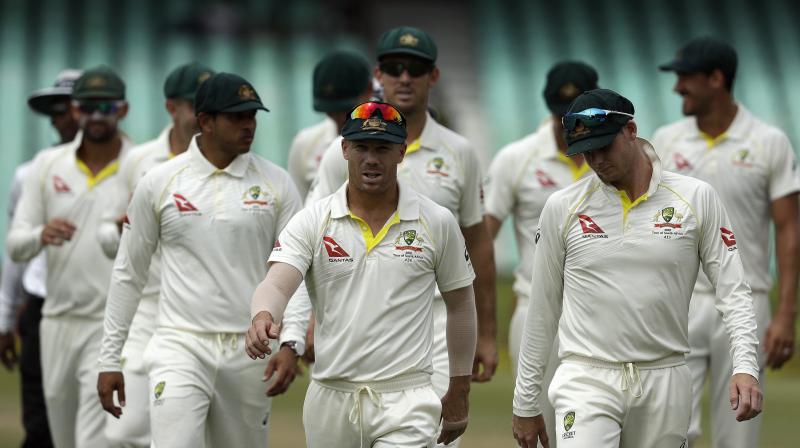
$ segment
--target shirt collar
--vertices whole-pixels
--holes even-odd
[[[419,220],[419,199],[418,194],[411,187],[406,185],[403,181],[398,180],[399,192],[398,207],[398,211],[400,219],[406,221]],[[331,218],[336,219],[349,216],[349,209],[347,203],[347,187],[349,183],[348,181],[333,194],[331,205]]]
[[[202,177],[207,177],[217,173],[226,173],[238,178],[243,178],[249,164],[251,155],[248,153],[238,155],[228,166],[223,169],[219,169],[208,161],[199,149],[197,144],[197,140],[200,134],[196,134],[191,141],[188,149],[191,168]]]
[[[739,140],[746,138],[749,125],[752,115],[749,110],[745,108],[742,104],[737,102],[737,112],[733,120],[727,130],[715,139],[718,140],[723,140],[720,138]],[[710,138],[701,131],[697,125],[697,120],[696,119],[692,120],[694,138],[699,139],[707,140]]]
[[[439,128],[440,124],[434,120],[430,113],[426,111],[426,119],[425,124],[419,138],[414,142],[411,143],[419,142],[419,149],[433,150],[439,146]]]

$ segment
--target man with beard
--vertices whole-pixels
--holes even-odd
[[[6,251],[4,255],[0,293],[0,360],[10,370],[17,361],[14,332],[18,331],[21,341],[21,350],[19,358],[22,396],[22,415],[25,432],[24,447],[47,447],[52,446],[43,393],[40,354],[39,327],[43,302],[46,292],[46,259],[43,251],[28,263],[17,263],[12,261]],[[29,97],[28,103],[32,110],[48,117],[59,136],[60,144],[72,141],[78,131],[78,123],[70,112],[70,97],[75,82],[82,72],[68,68],[59,74],[54,86],[37,91]],[[22,186],[31,166],[30,161],[19,166],[15,171],[9,199],[9,222],[13,221],[14,211],[21,195]],[[22,310],[17,320],[17,306],[22,305]]]
[[[106,254],[112,259],[116,256],[125,210],[139,180],[152,168],[186,151],[193,136],[198,130],[194,109],[194,99],[198,86],[214,73],[208,68],[195,62],[177,67],[169,74],[164,85],[166,108],[173,120],[161,133],[158,138],[133,148],[120,163],[120,174],[117,180],[118,190],[116,196],[111,198],[110,210],[100,231],[101,243]],[[107,415],[106,435],[111,443],[127,446],[150,447],[149,389],[147,373],[143,363],[142,355],[155,329],[157,317],[161,270],[160,254],[157,250],[150,266],[147,282],[142,292],[142,297],[130,328],[129,335],[122,352],[122,363],[127,395],[125,416],[116,419],[111,415]],[[100,365],[101,371],[108,366]]]
[[[795,323],[797,312],[798,271],[800,262],[798,196],[800,188],[794,151],[789,140],[782,131],[761,121],[734,98],[732,90],[737,69],[737,54],[730,45],[714,38],[703,37],[691,40],[678,53],[674,60],[661,66],[661,70],[676,72],[677,80],[674,89],[682,98],[682,110],[686,118],[661,128],[654,135],[654,145],[668,169],[706,181],[716,189],[730,214],[743,255],[746,277],[752,289],[758,325],[760,381],[765,381],[765,366],[778,369],[793,356],[795,344]],[[727,398],[727,382],[732,366],[722,319],[713,307],[714,289],[707,277],[700,275],[690,305],[689,331],[691,351],[687,360],[693,376],[694,398],[690,431],[690,442],[700,437],[701,408],[700,403],[705,377],[709,377],[711,396],[712,437],[715,447],[757,447],[762,417],[743,424],[735,424]],[[778,308],[772,320],[768,296],[771,288],[769,237],[770,220],[774,223],[778,273]]]
[[[374,70],[374,75],[383,87],[386,101],[397,106],[407,119],[407,152],[398,168],[398,178],[452,212],[458,221],[476,272],[475,291],[478,316],[478,339],[473,376],[473,381],[489,381],[497,367],[495,299],[495,271],[492,240],[483,221],[481,181],[482,176],[476,151],[466,139],[435,121],[428,111],[428,102],[430,91],[439,79],[440,72],[435,63],[438,51],[434,39],[427,33],[414,27],[398,27],[383,34],[378,43],[378,65]],[[341,142],[338,138],[327,149],[320,166],[317,182],[310,192],[308,202],[327,196],[338,190],[348,177],[347,164],[342,155]],[[433,382],[436,392],[443,396],[447,389],[449,379],[445,328],[446,310],[443,302],[439,299],[434,301],[435,331],[433,364],[434,368]],[[281,337],[281,344],[301,345],[298,335],[306,333],[296,328],[305,328],[305,323],[288,322],[288,317],[308,315],[296,311],[296,307],[311,306],[295,299],[287,310],[286,335]]]
[[[7,240],[8,251],[14,261],[28,261],[45,249],[47,254],[47,296],[42,310],[41,335],[41,355],[44,391],[53,442],[60,447],[103,447],[108,445],[104,432],[105,420],[101,411],[94,404],[96,360],[102,334],[102,318],[112,263],[103,253],[97,239],[97,233],[105,207],[105,197],[112,194],[119,164],[118,159],[131,146],[116,126],[128,112],[124,82],[108,67],[101,66],[87,71],[76,81],[72,95],[71,112],[80,125],[81,132],[73,141],[38,154],[26,179]]]
[[[154,253],[160,248],[162,268],[157,326],[143,357],[150,381],[150,420],[153,446],[266,447],[270,404],[262,377],[266,362],[256,364],[243,357],[245,333],[250,325],[249,296],[266,274],[266,261],[284,225],[300,209],[301,201],[287,172],[268,161],[249,152],[255,135],[257,110],[266,110],[252,85],[238,75],[219,72],[201,84],[196,93],[194,106],[200,128],[186,152],[152,169],[139,181],[130,203],[109,290],[97,387],[102,408],[117,418],[126,411],[126,391],[120,356],[145,286]]]

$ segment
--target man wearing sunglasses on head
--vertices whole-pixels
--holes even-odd
[[[118,124],[127,114],[128,106],[125,100],[125,83],[108,67],[101,66],[85,71],[75,83],[72,95],[71,112],[82,130],[74,140],[37,155],[26,179],[7,240],[8,251],[15,261],[28,261],[45,249],[47,256],[47,295],[42,312],[43,317],[40,327],[43,386],[52,437],[55,446],[99,447],[109,445],[104,434],[105,419],[96,405],[94,377],[102,330],[102,319],[112,262],[103,253],[97,239],[97,233],[106,209],[106,198],[112,194],[118,169],[118,158],[125,154],[131,145],[118,128]]]
[[[673,448],[686,445],[692,396],[691,374],[684,358],[689,352],[688,307],[700,266],[716,289],[715,305],[725,323],[734,364],[729,384],[731,407],[736,410],[735,420],[749,420],[761,412],[763,398],[758,384],[757,345],[755,315],[730,220],[713,187],[701,181],[663,170],[651,144],[638,137],[632,103],[614,91],[597,89],[578,96],[563,119],[569,155],[582,154],[595,174],[553,194],[546,202],[537,231],[530,305],[523,336],[513,406],[513,435],[523,447],[535,447],[538,439],[544,446]],[[560,363],[547,392],[541,384],[557,331]],[[557,433],[546,434],[540,405],[546,392],[555,410]]]
[[[517,299],[509,330],[509,352],[515,373],[524,324],[528,309],[533,257],[535,249],[534,240],[539,217],[545,202],[552,193],[577,181],[592,173],[581,155],[566,157],[567,145],[564,137],[561,119],[574,98],[586,90],[597,89],[598,73],[587,64],[576,61],[564,61],[555,65],[549,70],[543,95],[551,116],[541,124],[537,131],[501,149],[491,163],[484,187],[486,194],[486,210],[485,218],[491,237],[496,238],[502,223],[509,215],[513,215],[515,233],[521,264],[516,268],[513,289]],[[549,434],[554,432],[553,411],[547,400],[542,400],[542,406]],[[547,387],[557,364],[557,350],[555,346],[543,387]]]
[[[304,406],[304,424],[308,447],[433,447],[441,419],[440,443],[450,443],[463,433],[468,424],[468,397],[476,337],[476,316],[472,284],[474,275],[461,232],[452,213],[416,191],[398,177],[398,167],[406,152],[406,122],[398,109],[386,103],[369,102],[354,108],[342,131],[341,151],[348,165],[349,180],[333,194],[306,207],[288,223],[269,259],[270,270],[253,295],[251,313],[254,319],[247,335],[247,354],[254,359],[271,353],[266,341],[277,338],[282,315],[291,295],[305,278],[316,312],[316,358]],[[431,385],[434,330],[433,309],[437,285],[446,309],[446,334],[449,363],[448,387],[442,399]]]
[[[482,176],[476,151],[466,139],[436,122],[427,111],[430,91],[439,79],[440,73],[436,64],[437,48],[431,36],[423,31],[412,27],[399,27],[386,32],[378,42],[378,66],[373,73],[383,87],[386,102],[397,105],[408,121],[407,154],[398,168],[398,177],[451,212],[457,218],[476,271],[475,291],[479,325],[478,340],[473,381],[489,381],[497,367],[495,300],[495,271],[492,240],[483,221],[481,181]],[[347,179],[347,166],[335,141],[328,149],[323,157],[315,186],[309,194],[309,200],[319,199],[337,190]],[[445,306],[438,298],[434,303],[435,326],[434,386],[438,393],[445,394],[449,378],[445,332]]]
[[[43,251],[27,263],[14,263],[5,251],[2,268],[2,284],[0,288],[0,359],[9,370],[19,361],[22,398],[22,413],[25,436],[23,446],[47,447],[52,446],[43,393],[40,354],[39,327],[44,299],[46,295],[46,259]],[[33,111],[48,117],[59,136],[60,145],[73,140],[78,131],[78,123],[70,112],[70,99],[74,83],[82,73],[78,70],[68,69],[59,73],[54,86],[39,90],[29,97],[28,104]],[[20,197],[24,180],[30,170],[32,162],[28,161],[16,168],[10,190],[9,207],[9,222],[13,221],[14,211]],[[15,335],[18,331],[21,344],[21,351],[17,360]]]
[[[661,66],[661,70],[676,72],[677,80],[674,89],[682,98],[684,119],[656,130],[653,140],[666,167],[677,172],[704,180],[716,189],[730,214],[743,255],[743,261],[752,293],[758,324],[760,381],[765,380],[764,369],[767,365],[776,370],[791,358],[794,350],[798,276],[800,261],[798,199],[800,184],[794,151],[789,140],[782,131],[759,120],[734,99],[732,91],[737,65],[737,54],[729,44],[713,38],[696,38],[685,45],[674,60]],[[727,382],[731,369],[731,360],[725,345],[724,323],[713,307],[714,288],[702,273],[698,278],[690,310],[689,333],[691,350],[688,361],[693,377],[694,399],[690,429],[690,442],[699,437],[701,432],[701,397],[706,375],[710,377],[712,434],[715,447],[749,447],[758,446],[761,418],[742,424],[734,424],[727,398]],[[771,288],[769,237],[770,217],[774,223],[779,286],[779,303],[777,312],[771,321],[769,295]]]
[[[281,230],[302,204],[288,173],[267,160],[249,153],[257,129],[256,112],[266,109],[252,85],[241,76],[219,72],[200,84],[193,102],[200,130],[185,152],[149,170],[138,183],[130,201],[109,288],[100,363],[102,370],[97,380],[103,408],[116,417],[128,412],[125,406],[125,381],[121,367],[121,352],[147,282],[153,255],[161,250],[161,280],[157,326],[143,357],[150,381],[150,426],[154,446],[265,447],[267,442],[271,400],[263,395],[267,388],[262,379],[266,361],[253,362],[243,357],[244,335],[249,326],[249,296],[266,274],[266,260]],[[120,403],[112,400],[116,391]]]
[[[192,138],[199,130],[194,112],[194,99],[197,87],[214,73],[208,68],[195,62],[179,66],[169,74],[164,84],[165,104],[172,121],[156,139],[132,148],[120,164],[116,195],[109,198],[109,208],[99,232],[100,241],[106,255],[115,259],[127,206],[137,183],[150,169],[186,151]],[[160,254],[157,250],[151,263],[146,284],[122,352],[122,372],[125,379],[126,413],[117,419],[112,415],[107,415],[106,435],[112,444],[131,447],[150,445],[149,399],[150,391],[148,376],[143,361],[143,352],[156,328],[161,272]],[[99,381],[98,388],[102,400],[111,401],[113,396],[103,396],[101,392],[113,390],[105,384]],[[100,365],[101,372],[118,366]],[[101,375],[99,379],[112,379],[112,375]]]

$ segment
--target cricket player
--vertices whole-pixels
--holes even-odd
[[[525,319],[529,304],[536,228],[545,202],[552,193],[568,186],[592,173],[581,155],[566,157],[567,146],[563,133],[561,119],[574,98],[585,91],[597,88],[598,75],[594,68],[582,62],[574,61],[566,61],[555,64],[549,71],[544,92],[544,98],[551,115],[535,132],[501,149],[492,161],[485,184],[486,200],[485,220],[492,238],[496,238],[503,222],[509,215],[513,215],[515,235],[521,263],[515,271],[513,290],[517,300],[511,320],[509,335],[509,352],[515,373]],[[549,434],[554,433],[553,409],[547,400],[542,400],[542,408]],[[554,348],[543,386],[547,387],[558,362],[557,348]]]
[[[100,66],[84,72],[75,83],[72,95],[71,112],[82,130],[73,141],[39,153],[36,157],[26,178],[7,240],[7,247],[12,259],[19,262],[31,260],[44,249],[47,255],[47,296],[42,309],[43,317],[40,326],[41,358],[44,392],[52,439],[56,447],[105,447],[109,445],[104,435],[105,420],[100,409],[94,406],[96,361],[102,333],[102,318],[112,263],[103,253],[96,237],[105,209],[105,198],[112,193],[119,162],[131,145],[118,128],[118,123],[127,115],[128,105],[125,99],[125,83],[108,67]]]
[[[150,169],[186,151],[193,136],[198,131],[194,108],[194,97],[198,86],[213,74],[209,68],[197,63],[190,63],[179,66],[168,75],[164,85],[164,94],[166,98],[166,108],[173,121],[161,132],[158,138],[133,148],[120,163],[120,175],[117,181],[117,196],[110,199],[111,205],[99,235],[106,255],[113,260],[116,256],[126,209],[137,183]],[[145,447],[150,446],[149,391],[149,380],[143,364],[143,352],[156,328],[161,272],[160,252],[158,248],[151,262],[146,284],[143,289],[141,298],[129,331],[129,336],[123,348],[121,360],[127,397],[125,417],[116,418],[107,414],[106,435],[111,443],[123,446]]]
[[[261,378],[267,361],[254,363],[241,356],[249,320],[249,297],[266,273],[266,261],[280,231],[302,204],[289,176],[283,169],[249,152],[256,130],[256,111],[266,110],[252,85],[240,76],[219,72],[201,84],[196,93],[194,105],[200,129],[185,152],[149,170],[138,183],[130,203],[109,290],[97,387],[103,409],[117,417],[126,411],[126,392],[120,356],[148,278],[152,258],[159,247],[161,255],[161,280],[157,327],[144,353],[142,361],[150,379],[150,427],[154,446],[266,447],[270,399],[264,396]],[[116,391],[119,405],[113,400]]]
[[[21,385],[22,419],[25,435],[22,446],[53,447],[48,422],[42,384],[39,329],[44,298],[46,294],[46,262],[45,253],[41,252],[28,263],[16,263],[4,252],[0,290],[0,360],[7,369],[11,370],[15,364],[19,363]],[[28,99],[28,104],[33,111],[48,117],[59,136],[59,144],[64,144],[73,140],[78,132],[78,122],[70,112],[70,98],[74,83],[82,72],[72,69],[67,69],[59,73],[54,86],[35,91]],[[10,190],[8,223],[13,221],[14,211],[21,195],[24,180],[30,170],[32,162],[28,161],[16,168]],[[20,335],[21,351],[17,359],[15,332]],[[18,318],[18,307],[21,311]]]
[[[439,79],[440,71],[436,65],[437,47],[431,36],[422,30],[411,27],[399,27],[386,32],[379,40],[377,53],[378,63],[373,73],[383,87],[386,101],[397,106],[407,120],[407,153],[398,169],[398,177],[411,187],[451,211],[458,221],[476,271],[475,293],[479,319],[478,337],[473,380],[486,382],[492,377],[497,365],[495,314],[495,271],[492,241],[483,222],[481,172],[476,151],[466,139],[436,122],[428,112],[428,99],[431,89]],[[326,196],[336,191],[348,179],[347,162],[342,158],[341,144],[338,139],[327,149],[320,166],[317,182],[310,193],[307,203]],[[445,304],[437,298],[434,302],[434,388],[441,397],[447,390],[449,378],[445,332],[446,316]],[[295,325],[294,316],[308,315],[295,310],[302,305],[300,300],[293,302],[287,311],[287,319],[281,337],[281,345],[291,344],[301,353],[304,348],[301,342],[305,335],[305,324]]]
[[[316,359],[304,406],[303,419],[308,447],[434,447],[440,417],[444,426],[438,442],[449,443],[465,431],[468,418],[468,396],[476,339],[476,317],[472,284],[474,276],[461,232],[451,213],[397,179],[397,167],[406,153],[406,121],[398,110],[388,103],[368,102],[355,107],[343,129],[342,151],[348,163],[349,181],[330,196],[307,207],[289,222],[269,260],[271,269],[252,297],[253,322],[247,335],[247,354],[255,360],[271,352],[266,341],[278,337],[278,326],[291,294],[304,278],[316,312]],[[441,399],[431,386],[435,288],[439,286],[447,313],[446,333],[450,364],[449,388]]]
[[[792,357],[795,344],[795,327],[799,256],[798,193],[800,187],[794,151],[789,140],[782,131],[761,121],[734,99],[732,91],[737,65],[737,54],[730,45],[717,39],[704,37],[691,40],[679,52],[677,58],[659,68],[678,74],[674,90],[683,98],[682,111],[686,118],[656,130],[654,143],[667,169],[708,182],[718,192],[736,230],[747,280],[751,288],[758,326],[759,352],[759,381],[763,384],[765,367],[779,368]],[[714,285],[701,273],[698,277],[690,307],[689,333],[690,349],[688,364],[692,373],[694,397],[689,437],[692,443],[701,433],[701,413],[700,400],[706,376],[710,378],[712,431],[714,447],[753,447],[759,444],[761,417],[744,424],[735,423],[726,399],[727,382],[732,366],[722,319],[713,307]],[[774,223],[778,273],[778,308],[771,322],[768,295],[771,288],[769,241],[770,220]]]
[[[339,135],[348,113],[354,106],[368,100],[372,93],[372,77],[370,65],[366,58],[358,53],[350,51],[336,51],[327,55],[315,66],[313,74],[313,110],[326,113],[326,118],[320,123],[300,130],[293,140],[288,157],[288,170],[301,196],[305,197],[316,175],[320,161],[326,149]]]
[[[632,103],[614,91],[598,89],[586,92],[575,99],[563,120],[569,155],[582,154],[595,174],[551,195],[544,207],[537,230],[531,297],[520,354],[513,407],[514,436],[523,447],[534,447],[539,439],[545,447],[635,447],[668,448],[686,446],[692,395],[691,375],[684,358],[689,351],[688,311],[691,294],[700,265],[716,289],[715,307],[721,314],[729,336],[733,367],[728,400],[739,421],[755,417],[762,409],[762,395],[758,382],[756,321],[731,223],[713,187],[701,181],[663,170],[652,146],[645,140],[638,138]],[[555,410],[557,433],[547,435],[541,414],[542,380],[557,330],[560,362],[547,394]]]

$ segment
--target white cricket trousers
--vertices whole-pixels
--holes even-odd
[[[524,333],[524,327],[530,301],[531,300],[518,298],[511,320],[509,330],[509,353],[512,363],[512,372],[516,380],[516,376],[522,337]],[[554,374],[559,363],[558,352],[558,338],[556,336],[542,383],[542,390],[548,390]],[[555,434],[555,421],[554,410],[549,400],[545,396],[545,400],[540,400],[540,407],[545,420],[546,430],[548,434]],[[542,447],[541,441],[537,446]]]
[[[158,305],[158,294],[143,296],[133,320],[122,353],[122,372],[124,376],[126,396],[126,405],[119,420],[107,413],[105,432],[110,445],[117,448],[138,448],[149,447],[151,443],[150,428],[150,390],[148,374],[144,367],[143,358],[144,351],[155,330]]]
[[[97,393],[98,359],[103,330],[103,320],[99,319],[63,316],[57,317],[44,317],[40,324],[41,359],[43,386],[52,439],[55,446],[59,448],[107,448],[109,444],[105,437],[104,428],[106,422],[105,413],[100,404]]]
[[[244,352],[245,333],[198,333],[161,327],[156,330],[144,353],[144,362],[150,378],[150,421],[154,448],[193,447],[266,447],[271,399],[265,396],[268,384],[261,381],[268,360],[251,360]]]
[[[371,383],[357,383],[327,380],[312,380],[307,392],[303,408],[303,419],[307,448],[394,448],[429,448],[435,446],[441,411],[441,401],[431,386],[430,375],[423,373],[414,373],[386,381]]]
[[[681,353],[657,361],[644,363],[613,363],[571,355],[565,358],[557,369],[549,389],[549,397],[555,409],[556,433],[550,437],[550,445],[562,448],[678,448],[686,446],[691,406],[691,375]]]
[[[762,415],[744,422],[736,422],[735,411],[730,408],[729,389],[732,372],[732,363],[730,355],[730,340],[721,317],[714,306],[715,299],[712,293],[695,293],[692,297],[689,309],[689,332],[690,352],[686,360],[692,374],[693,392],[693,403],[689,434],[690,446],[701,436],[701,399],[706,378],[709,377],[712,444],[714,448],[750,448],[758,446],[762,421]],[[760,371],[758,380],[763,393],[764,389],[766,356],[763,352],[764,335],[771,319],[769,302],[767,294],[754,292],[752,296],[757,319],[757,335],[760,343],[758,353]]]

